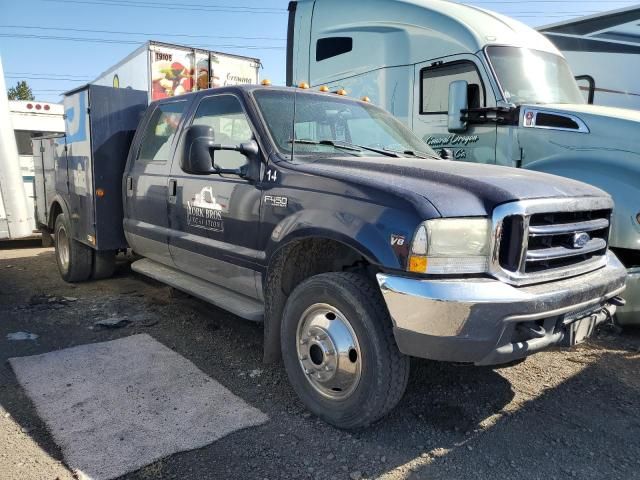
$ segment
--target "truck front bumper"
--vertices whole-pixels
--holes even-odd
[[[426,280],[378,273],[377,279],[394,324],[395,339],[401,352],[408,355],[442,361],[464,362],[486,365],[506,363],[522,358],[550,346],[568,342],[570,324],[584,318],[591,318],[591,330],[615,313],[615,305],[608,302],[625,289],[626,269],[611,252],[606,266],[590,273],[571,278],[518,288],[493,279],[432,279]]]
[[[636,325],[640,327],[640,266],[627,270],[628,275],[627,277],[626,288],[624,297],[627,302],[625,306],[619,308],[616,314],[616,320],[619,325],[626,326]]]

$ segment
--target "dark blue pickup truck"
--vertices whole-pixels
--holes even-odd
[[[250,320],[264,322],[265,359],[274,360],[281,355],[292,385],[311,412],[342,428],[362,427],[380,418],[399,402],[408,381],[410,356],[483,365],[509,363],[553,345],[575,345],[591,335],[597,325],[611,318],[624,288],[625,269],[608,249],[608,231],[613,202],[603,191],[572,180],[529,171],[439,160],[431,149],[382,109],[337,94],[261,86],[227,87],[170,98],[147,105],[135,92],[90,86],[69,95],[67,137],[54,140],[55,166],[44,165],[40,176],[49,200],[39,222],[53,233],[61,276],[69,282],[111,275],[117,250],[131,249],[141,257],[131,268]]]

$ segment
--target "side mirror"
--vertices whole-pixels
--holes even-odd
[[[594,104],[595,89],[596,87],[595,83],[595,79],[590,75],[582,75],[574,77],[581,91],[587,91],[587,104]],[[586,87],[582,85],[583,82],[586,83]]]
[[[213,167],[211,151],[215,145],[214,138],[214,130],[210,127],[203,125],[193,125],[186,130],[181,162],[181,169],[186,173],[198,175],[208,175],[216,172]]]
[[[210,127],[203,125],[193,125],[187,129],[183,149],[183,153],[181,161],[181,168],[184,172],[196,175],[225,174],[237,175],[243,177],[247,175],[247,166],[235,169],[227,169],[217,166],[215,160],[215,152],[224,150],[229,151],[236,151],[247,157],[251,162],[259,155],[259,148],[257,142],[254,140],[238,145],[223,145],[215,143],[214,134],[214,130]]]
[[[448,131],[454,133],[459,132],[463,132],[467,130],[467,122],[462,120],[461,118],[463,114],[462,111],[468,109],[468,82],[463,80],[451,82],[449,89],[448,123]]]

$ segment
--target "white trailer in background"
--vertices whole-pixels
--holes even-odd
[[[118,63],[101,74],[92,84],[112,87],[148,91],[149,102],[172,96],[213,87],[259,83],[259,69],[262,63],[258,59],[154,41],[148,41]]]
[[[35,198],[34,179],[34,160],[32,142],[32,137],[64,132],[63,105],[39,102],[8,101],[7,96],[3,94],[0,97],[0,240],[27,238],[34,235],[35,226],[34,202]],[[0,63],[0,92],[6,92],[6,87],[1,62]]]
[[[40,142],[33,142],[33,138],[42,137],[58,136],[64,133],[65,126],[64,119],[64,108],[62,104],[33,101],[9,101],[10,118],[17,146],[20,170],[28,209],[33,219],[31,223],[31,231],[36,230],[35,215],[36,203],[35,168],[35,162],[42,161]]]
[[[589,92],[589,76],[594,80],[593,104],[640,110],[640,29],[640,5],[632,7],[603,13],[545,26],[537,28],[542,33],[548,37],[565,56],[578,80],[586,99]]]

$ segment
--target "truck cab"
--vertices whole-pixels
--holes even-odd
[[[391,112],[443,157],[459,161],[520,167],[564,176],[596,185],[611,194],[616,204],[611,233],[611,245],[628,268],[628,305],[618,312],[619,323],[640,323],[640,148],[636,136],[640,128],[640,112],[587,105],[561,52],[545,37],[520,22],[480,8],[436,0],[354,0],[346,10],[338,0],[301,0],[290,4],[287,59],[287,81],[290,86],[308,82],[312,88],[326,87],[332,91],[343,89],[356,98],[366,97]]]

